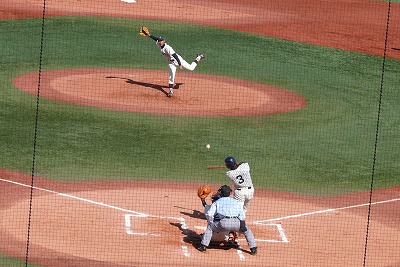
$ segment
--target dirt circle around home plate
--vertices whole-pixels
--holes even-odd
[[[216,266],[233,265],[239,262],[243,266],[363,266],[362,256],[365,245],[369,192],[328,198],[316,198],[287,193],[256,189],[256,195],[247,214],[247,222],[256,237],[259,254],[251,257],[244,235],[239,237],[241,247],[237,249],[222,247],[208,249],[204,254],[196,249],[200,241],[199,235],[204,231],[206,224],[202,205],[196,194],[198,183],[188,183],[149,181],[134,182],[130,181],[116,181],[64,183],[36,177],[34,183],[29,246],[29,262],[52,266],[192,266],[194,261],[197,266]],[[1,234],[0,251],[8,255],[25,259],[31,185],[31,175],[0,169]],[[400,262],[400,257],[392,248],[398,246],[400,187],[374,191],[375,205],[371,214],[367,260],[371,266],[397,266]],[[218,189],[218,184],[212,184],[213,193]]]

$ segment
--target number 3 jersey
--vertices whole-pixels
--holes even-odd
[[[233,181],[233,186],[234,184],[235,189],[242,188],[253,187],[252,181],[250,173],[250,168],[248,163],[244,162],[239,165],[236,169],[232,170],[226,172],[226,176]]]

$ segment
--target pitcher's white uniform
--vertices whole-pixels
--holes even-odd
[[[165,42],[163,46],[160,45],[158,41],[156,43],[157,46],[160,50],[162,54],[166,59],[168,63],[169,79],[169,84],[171,85],[175,84],[175,80],[176,70],[177,67],[181,66],[186,69],[192,71],[196,68],[198,61],[194,61],[190,64],[186,61],[178,54],[175,52],[173,48],[166,43]],[[173,54],[176,54],[179,59],[180,63],[180,65],[177,61],[173,56]]]
[[[157,37],[148,33],[144,33],[142,26],[140,34],[144,36],[147,36],[155,41],[157,46],[160,50],[162,54],[166,59],[168,63],[169,78],[169,82],[168,86],[170,91],[167,93],[163,90],[162,90],[168,97],[172,97],[173,93],[173,90],[175,83],[176,68],[185,69],[192,71],[195,69],[200,60],[206,56],[203,54],[197,54],[197,56],[191,64],[184,60],[180,55],[176,53],[172,47],[167,44],[164,37],[162,36]]]
[[[246,212],[248,206],[254,195],[254,188],[251,177],[250,172],[250,167],[248,163],[244,162],[245,163],[240,163],[236,169],[227,171],[226,176],[233,181],[233,187],[235,188],[234,193],[234,198],[243,203],[243,207]]]

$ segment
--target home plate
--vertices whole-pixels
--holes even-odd
[[[122,2],[131,3],[136,3],[136,0],[121,0]]]

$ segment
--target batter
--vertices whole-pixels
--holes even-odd
[[[225,166],[230,170],[226,172],[226,177],[233,181],[233,185],[235,189],[234,194],[234,198],[243,204],[243,208],[246,213],[249,205],[254,195],[254,188],[251,177],[250,172],[250,168],[249,164],[245,162],[237,163],[234,157],[230,156],[225,159]]]

